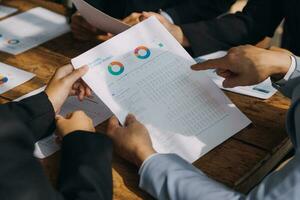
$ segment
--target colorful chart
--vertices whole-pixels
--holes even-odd
[[[140,47],[137,47],[134,51],[135,56],[140,59],[146,59],[150,57],[151,53],[151,52],[147,47],[143,46],[138,46]]]
[[[6,42],[9,44],[14,45],[20,43],[20,41],[16,39],[11,39]]]
[[[117,61],[113,61],[115,62],[110,63],[108,67],[108,70],[110,74],[116,76],[121,75],[124,71],[125,69],[123,64]],[[115,70],[115,68],[118,68],[118,70]]]
[[[4,76],[3,77],[0,73],[0,85],[4,84],[4,83],[8,82],[8,78]]]

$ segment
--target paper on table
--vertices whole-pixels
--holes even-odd
[[[3,18],[16,12],[18,9],[14,8],[1,5],[0,6],[0,18]]]
[[[207,75],[221,88],[225,90],[241,94],[259,98],[262,99],[268,99],[272,97],[277,91],[272,85],[270,78],[266,80],[259,84],[251,86],[247,86],[231,88],[224,88],[222,85],[224,78],[221,77],[216,74],[215,70],[207,70]],[[219,51],[214,53],[203,56],[201,56],[195,59],[196,62],[199,63],[209,59],[213,59],[222,57],[226,55],[228,53],[225,51]]]
[[[130,28],[130,26],[124,23],[119,20],[112,17],[106,14],[95,8],[88,3],[83,0],[73,0],[73,2],[75,6],[83,18],[88,22],[95,27],[99,28],[98,29],[107,33],[118,34]]]
[[[26,82],[33,78],[35,75],[35,74],[21,70],[12,66],[5,64],[0,62],[0,94],[4,93]]]
[[[239,111],[215,84],[206,76],[205,72],[194,73],[189,67],[196,62],[190,56],[160,23],[156,18],[152,17],[92,49],[71,61],[76,69],[84,65],[88,65],[90,69],[83,79],[123,123],[127,114],[132,113],[148,128],[155,149],[161,153],[175,153],[192,162],[232,136],[250,123],[249,119]]]
[[[28,11],[8,18],[4,20],[0,21],[0,51],[2,51],[16,55],[20,53],[24,52],[45,42],[61,35],[65,33],[70,31],[70,28],[65,17],[43,8],[37,7],[39,8],[34,8]]]
[[[60,113],[63,117],[64,116],[69,113],[77,110],[81,110],[85,111],[88,116],[92,118],[94,125],[95,126],[96,126],[108,119],[108,118],[112,116],[111,112],[96,95],[93,95],[93,98],[87,99],[82,102],[76,99],[78,98],[76,97],[69,97],[68,99],[63,106]],[[43,158],[47,157],[51,155],[60,149],[60,147],[55,141],[55,137],[54,135],[50,135],[50,136],[43,139],[39,141],[35,144],[35,150],[34,155],[38,158]],[[19,101],[23,99],[37,94],[43,91],[44,91],[45,87],[42,87],[15,100],[15,101]]]

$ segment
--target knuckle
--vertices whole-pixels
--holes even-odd
[[[227,58],[230,63],[235,61],[236,57],[236,53],[234,52],[230,52],[229,54],[228,52]]]
[[[107,128],[107,133],[109,134],[113,134],[115,132],[116,128],[116,127],[110,124],[109,124]]]
[[[60,85],[62,85],[64,87],[68,85],[68,81],[64,78],[63,77],[60,81]]]
[[[234,47],[229,50],[229,53],[234,53],[238,52],[241,47],[241,46],[237,47]]]
[[[84,111],[80,110],[78,110],[73,113],[73,114],[77,116],[81,116],[85,115]]]
[[[78,110],[77,113],[81,115],[85,115],[85,112],[81,110]]]

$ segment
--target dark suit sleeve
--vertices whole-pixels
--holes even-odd
[[[60,172],[58,186],[59,191],[61,192],[66,199],[74,199],[78,200],[85,199],[94,200],[112,199],[112,169],[111,165],[112,153],[112,142],[105,135],[92,133],[86,133],[82,131],[78,131],[64,137],[62,144],[62,151]]]
[[[41,167],[37,160],[33,157],[34,143],[34,139],[30,129],[18,119],[19,118],[2,106],[0,106],[0,123],[1,125],[0,134],[0,200],[57,200],[62,198],[51,186],[49,182],[45,176]]]
[[[76,132],[65,137],[63,141],[62,150],[62,154],[61,169],[59,179],[59,193],[53,188],[44,174],[41,166],[33,156],[34,144],[34,138],[29,128],[12,113],[8,112],[2,105],[0,108],[0,122],[1,126],[0,133],[0,200],[75,200],[87,199],[91,200],[112,199],[111,153],[112,149],[110,140],[104,136],[90,133]]]
[[[51,103],[48,98],[47,93],[43,92],[39,94],[25,99],[18,102],[12,102],[5,104],[1,105],[3,112],[8,113],[14,113],[18,119],[29,127],[33,134],[34,141],[41,139],[53,133],[55,126],[54,120],[55,116],[54,110]]]
[[[217,19],[182,25],[180,25],[185,35],[189,40],[194,56],[202,55],[220,50],[226,50],[232,47],[245,44],[255,44],[267,36],[272,36],[276,28],[282,20],[284,16],[283,5],[283,0],[250,0],[242,12],[239,12],[235,14],[230,14]]]
[[[236,0],[188,0],[183,3],[174,7],[167,9],[166,10],[166,11],[172,18],[175,24],[180,25],[178,24],[183,24],[195,22],[199,21],[212,19],[217,17],[227,12],[235,1]]]

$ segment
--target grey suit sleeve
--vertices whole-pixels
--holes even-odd
[[[189,41],[192,51],[194,57],[196,57],[221,50],[227,50],[232,47],[245,44],[255,44],[263,39],[267,36],[272,37],[274,32],[284,17],[283,6],[283,0],[249,0],[243,11],[232,14],[226,15],[220,18],[204,21],[194,22],[180,25],[184,34]]]

